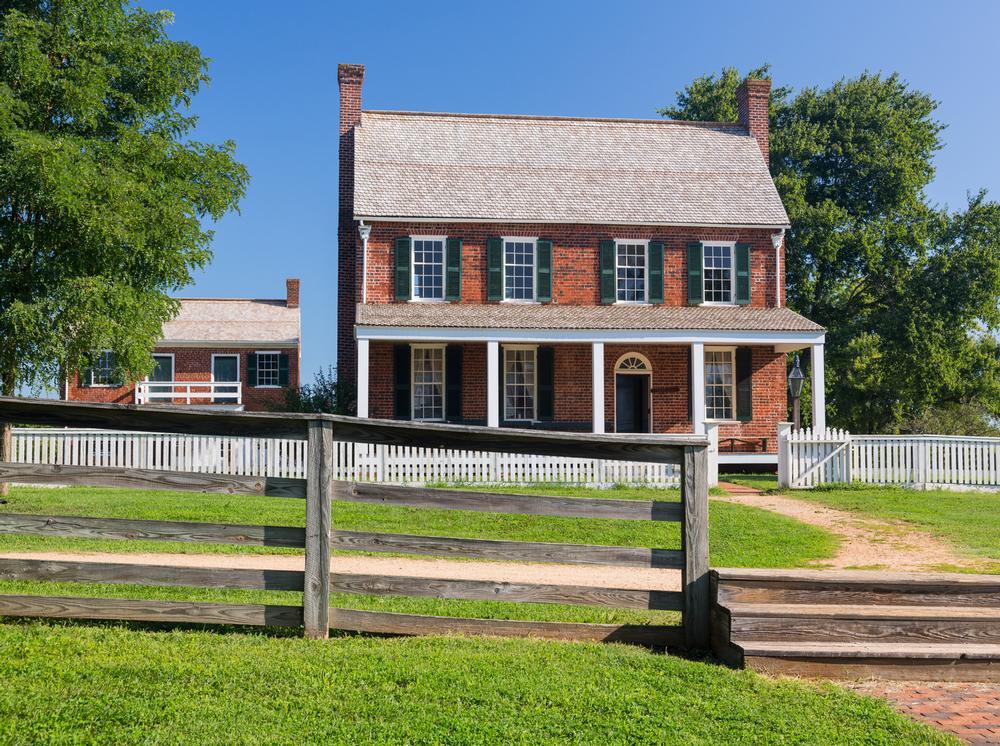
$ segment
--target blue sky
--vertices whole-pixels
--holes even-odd
[[[822,85],[866,70],[901,73],[908,82],[939,100],[938,118],[946,124],[944,150],[936,157],[937,177],[928,192],[935,202],[961,208],[968,192],[984,188],[1000,200],[1000,152],[995,131],[1000,125],[1000,96],[997,92],[996,32],[1000,25],[1000,2],[758,2],[669,3],[665,2],[355,2],[228,0],[144,0],[143,7],[171,9],[177,16],[170,35],[197,44],[211,59],[212,84],[196,97],[193,108],[200,117],[198,140],[234,139],[253,180],[240,211],[216,225],[215,259],[184,295],[281,297],[286,275],[303,278],[303,373],[307,380],[322,366],[334,363],[336,334],[337,62],[363,63],[367,68],[363,100],[365,108],[649,118],[692,78],[730,65],[744,70],[769,61],[777,85]]]

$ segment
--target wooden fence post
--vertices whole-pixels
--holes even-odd
[[[329,634],[330,547],[333,476],[333,426],[331,422],[313,419],[309,424],[305,548],[305,567],[303,609],[305,636],[316,639],[328,638]]]
[[[708,548],[708,455],[706,446],[685,446],[681,468],[682,500],[684,511],[684,520],[682,534],[682,548],[684,552],[683,588],[684,596],[683,622],[686,645],[689,650],[707,650],[709,645],[710,617],[711,605]]]

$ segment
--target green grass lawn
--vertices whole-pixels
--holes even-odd
[[[706,743],[871,743],[944,744],[957,742],[892,712],[886,703],[829,685],[772,679],[622,646],[452,637],[387,639],[348,636],[323,642],[254,633],[139,629],[113,624],[93,625],[23,622],[0,625],[0,738],[3,743],[543,743]]]

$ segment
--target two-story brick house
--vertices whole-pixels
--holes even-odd
[[[285,299],[220,298],[180,299],[179,315],[163,325],[162,336],[153,353],[154,370],[146,380],[134,383],[124,381],[115,364],[113,353],[106,351],[97,353],[94,366],[66,378],[64,399],[76,401],[155,405],[164,404],[256,411],[271,409],[284,403],[286,390],[299,385],[300,349],[300,280],[287,279]]]
[[[371,111],[361,110],[362,65],[340,65],[339,362],[342,375],[357,378],[359,416],[605,432],[704,433],[708,422],[718,423],[720,441],[773,461],[777,425],[787,414],[786,354],[809,347],[812,357],[814,424],[824,426],[823,329],[784,306],[784,233],[789,221],[767,168],[769,81],[748,80],[738,89],[739,124]]]

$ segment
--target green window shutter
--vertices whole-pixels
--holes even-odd
[[[488,301],[499,301],[503,299],[503,246],[502,239],[497,237],[487,239],[487,269],[488,273],[487,282]]]
[[[664,279],[663,275],[664,267],[664,243],[655,241],[651,241],[648,246],[649,275],[648,280],[648,299],[650,303],[657,304],[664,303]]]
[[[279,354],[278,380],[279,386],[289,386],[289,355],[286,353]]]
[[[616,249],[614,240],[601,240],[600,245],[600,296],[602,304],[614,304],[617,298],[616,285]]]
[[[551,346],[542,346],[537,349],[536,357],[538,390],[538,399],[536,409],[536,413],[539,420],[550,421],[554,419],[554,406],[555,348]]]
[[[461,301],[462,262],[462,238],[446,238],[446,258],[445,301]]]
[[[551,302],[552,298],[552,241],[540,239],[536,245],[536,299],[540,302]]]
[[[688,421],[693,421],[693,364],[691,352],[687,356],[687,386],[688,402],[687,417]]]
[[[411,241],[410,237],[398,237],[395,242],[395,296],[398,301],[411,300],[411,278],[410,273]]]
[[[746,347],[738,347],[735,353],[736,401],[736,418],[740,421],[752,421],[752,410],[752,348]]]
[[[462,421],[463,365],[464,346],[455,344],[446,346],[445,353],[445,382],[446,386],[445,399],[445,412],[446,420],[452,422]]]
[[[736,272],[735,279],[735,301],[737,304],[748,305],[750,302],[750,245],[743,243],[736,243],[735,248],[734,263]]]
[[[78,376],[78,386],[81,388],[90,388],[93,374],[93,368],[88,367],[81,371]]]
[[[411,350],[409,344],[396,344],[393,349],[394,353],[394,419],[411,420]]]
[[[499,402],[499,408],[498,419],[501,426],[505,423],[506,403],[505,399],[506,393],[506,374],[505,353],[503,345],[499,345],[499,351],[498,360],[499,370],[498,374],[499,390],[498,396]]]
[[[692,305],[702,304],[704,296],[703,267],[703,248],[701,242],[693,242],[688,244],[687,253],[688,297],[688,303]]]
[[[247,383],[249,387],[257,387],[257,353],[248,353],[247,358]]]

